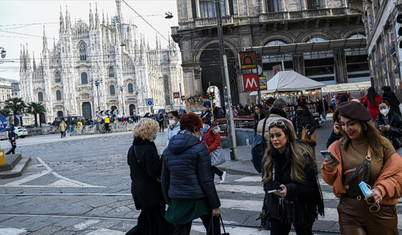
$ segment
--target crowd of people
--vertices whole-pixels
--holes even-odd
[[[399,105],[386,86],[381,97],[370,88],[367,95],[363,100],[343,100],[335,105],[333,110],[324,97],[316,101],[317,109],[325,122],[328,111],[333,111],[333,130],[328,138],[327,147],[334,159],[325,158],[321,166],[321,174],[325,182],[333,187],[333,194],[340,199],[338,209],[340,229],[342,234],[397,234],[397,216],[395,206],[402,193],[402,160],[400,154],[402,131],[402,119],[398,111]],[[212,126],[211,117],[216,114],[205,107],[200,115],[189,113],[180,115],[176,110],[168,113],[168,132],[167,145],[162,157],[156,156],[157,152],[154,143],[158,130],[162,131],[159,120],[143,119],[138,122],[133,132],[134,140],[127,157],[131,172],[133,197],[137,208],[142,210],[137,226],[129,234],[190,234],[192,221],[197,218],[201,219],[208,234],[220,234],[220,201],[214,183],[214,174],[218,175],[220,182],[224,182],[226,173],[211,163],[211,153],[220,148],[221,137],[218,126]],[[255,122],[254,130],[257,135],[263,135],[266,145],[261,165],[263,187],[266,193],[263,204],[263,211],[268,219],[271,234],[288,234],[292,225],[298,234],[313,234],[312,228],[319,215],[324,215],[324,204],[318,177],[315,147],[316,121],[305,102],[296,103],[296,112],[291,119],[288,115],[288,105],[285,100],[271,98],[262,105],[246,106],[236,112],[254,116]],[[159,204],[147,207],[141,198],[150,194],[156,196]],[[157,188],[139,189],[143,175],[147,177],[148,186],[156,184]],[[358,186],[362,183],[372,190],[369,195],[364,195]],[[144,142],[152,148],[139,153],[135,152]],[[148,137],[141,137],[137,133],[142,127]],[[148,233],[139,233],[144,227]],[[155,227],[162,228],[164,232],[158,231]],[[169,208],[165,212],[165,203]]]

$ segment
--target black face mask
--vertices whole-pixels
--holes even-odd
[[[296,113],[300,115],[303,113],[303,110],[297,110]]]

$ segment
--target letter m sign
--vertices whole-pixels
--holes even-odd
[[[249,74],[247,75],[243,75],[244,89],[245,92],[249,91],[253,91],[258,90],[258,79],[257,74]]]

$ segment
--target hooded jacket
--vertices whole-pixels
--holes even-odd
[[[210,158],[207,148],[202,144],[198,138],[188,131],[184,130],[173,136],[163,154],[162,179],[162,185],[163,195],[168,203],[171,199],[181,200],[192,199],[207,199],[211,208],[220,208],[220,201],[214,184]]]

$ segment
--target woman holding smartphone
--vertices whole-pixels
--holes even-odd
[[[402,156],[402,116],[395,112],[391,110],[389,102],[385,100],[379,101],[379,105],[380,115],[376,119],[375,123],[381,133],[385,135],[391,142],[398,154]]]
[[[292,223],[297,234],[312,234],[312,227],[319,214],[324,215],[324,210],[323,201],[319,184],[317,178],[316,163],[312,149],[306,144],[298,140],[294,129],[291,123],[283,119],[269,123],[269,134],[270,138],[267,142],[267,147],[263,161],[264,168],[263,177],[264,189],[266,193],[264,201],[271,223],[271,234],[277,235],[289,234]]]
[[[321,173],[324,181],[333,187],[333,192],[340,200],[338,207],[340,230],[341,234],[374,234],[389,235],[398,234],[396,207],[395,207],[402,192],[402,159],[396,152],[391,144],[376,128],[371,120],[371,115],[364,106],[353,101],[340,104],[338,108],[340,115],[340,123],[345,134],[339,141],[335,141],[328,149],[337,159],[339,163],[333,160],[325,159],[321,167]],[[365,198],[360,189],[359,185],[362,181],[371,186],[372,193],[369,197]]]

